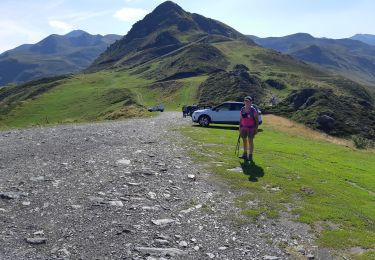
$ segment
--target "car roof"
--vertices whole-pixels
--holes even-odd
[[[227,102],[223,102],[222,104],[226,103],[237,104],[243,104],[243,102],[229,101],[225,101]]]

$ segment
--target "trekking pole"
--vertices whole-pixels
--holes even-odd
[[[236,147],[235,151],[235,155],[236,153],[238,158],[239,155],[239,151],[240,141],[240,134],[239,134]]]

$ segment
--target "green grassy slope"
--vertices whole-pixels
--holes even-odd
[[[362,84],[366,84],[374,86],[375,82],[375,47],[362,42],[349,39],[337,39],[315,38],[308,34],[300,33],[295,34],[282,37],[259,38],[250,36],[260,45],[266,48],[270,48],[292,56],[309,63],[339,74],[356,81]]]
[[[223,41],[225,42],[216,43],[213,45],[222,52],[230,63],[228,68],[232,68],[235,64],[245,64],[250,70],[250,74],[259,76],[261,80],[265,81],[269,79],[273,79],[285,84],[286,88],[280,90],[273,88],[268,88],[268,91],[273,93],[281,98],[285,97],[293,90],[304,88],[328,88],[334,90],[335,93],[341,95],[343,94],[363,98],[367,100],[371,98],[365,88],[356,82],[337,76],[325,72],[315,68],[303,62],[297,60],[289,56],[281,54],[275,51],[256,46],[250,46],[243,42],[239,41]]]
[[[190,127],[183,129],[183,133],[191,138],[195,148],[190,152],[196,160],[203,162],[216,174],[235,189],[240,189],[242,195],[237,198],[237,202],[243,211],[243,215],[255,219],[262,215],[274,218],[279,216],[280,211],[288,211],[296,215],[296,220],[309,224],[312,230],[318,237],[317,243],[344,253],[352,247],[358,246],[368,250],[375,249],[375,153],[371,151],[359,151],[345,146],[332,143],[300,134],[286,132],[287,129],[267,122],[267,117],[265,117],[265,124],[260,127],[264,130],[255,137],[255,164],[245,164],[235,156],[234,152],[238,134],[236,127],[218,126],[210,128]],[[230,171],[238,167],[239,171]],[[368,259],[363,255],[360,259]],[[371,254],[370,250],[366,254]]]
[[[146,116],[151,115],[146,111],[146,107],[161,103],[165,104],[167,110],[179,110],[185,104],[190,104],[195,102],[197,89],[199,85],[205,78],[204,76],[185,79],[177,81],[171,81],[164,83],[164,85],[155,87],[151,81],[132,76],[125,72],[97,72],[99,73],[75,75],[56,83],[52,87],[39,89],[37,94],[33,95],[29,98],[18,94],[14,94],[7,97],[10,100],[4,100],[0,105],[0,109],[2,113],[0,120],[0,128],[19,127],[26,127],[30,126],[70,122],[84,122],[140,116]],[[21,86],[12,86],[13,89],[5,88],[0,90],[0,97],[6,90],[16,93]],[[26,89],[32,88],[27,85]],[[10,105],[14,109],[9,109]]]

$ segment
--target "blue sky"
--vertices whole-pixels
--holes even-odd
[[[375,34],[375,1],[371,0],[198,0],[175,0],[184,10],[222,21],[242,33],[255,35],[260,37],[277,36],[282,36],[299,32],[309,33],[316,37],[339,38],[346,38],[358,33]],[[52,1],[40,0],[0,0],[0,53],[25,43],[35,43],[51,34],[65,34],[72,30],[81,29],[93,34],[115,34],[126,35],[133,23],[141,19],[163,1],[153,0],[56,0]]]

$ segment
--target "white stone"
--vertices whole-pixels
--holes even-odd
[[[140,183],[128,182],[128,185],[134,186],[138,186],[142,184]]]
[[[239,172],[243,172],[243,169],[240,167],[235,167],[237,168],[227,169],[228,171]]]
[[[36,238],[27,238],[26,241],[30,244],[42,244],[46,243],[47,239],[45,238],[38,237]]]
[[[38,231],[37,231],[32,234],[36,235],[44,235],[44,231],[42,230]]]
[[[277,260],[282,259],[280,257],[272,256],[271,256],[265,255],[267,256],[263,256],[263,260]]]
[[[127,159],[121,159],[117,161],[118,164],[127,165],[129,165],[131,161]]]
[[[188,245],[189,244],[185,241],[180,241],[179,246],[183,247],[187,247]]]
[[[142,209],[148,211],[155,211],[159,210],[159,207],[157,206],[143,206]]]
[[[148,194],[149,198],[153,200],[156,199],[156,195],[157,197],[156,193],[153,192],[149,192]]]
[[[172,256],[176,256],[186,254],[185,252],[179,249],[175,248],[159,248],[141,247],[135,247],[135,251],[136,250],[144,254],[148,254],[156,256],[167,256],[165,255]]]
[[[30,180],[33,181],[37,182],[38,181],[43,181],[44,180],[44,176],[38,176],[36,177],[31,177]]]
[[[158,220],[151,220],[153,224],[160,226],[165,226],[171,224],[175,222],[175,220],[171,219],[160,219]]]
[[[109,205],[113,206],[122,207],[123,207],[123,203],[120,201],[109,201]]]
[[[197,177],[193,174],[188,174],[188,178],[192,180],[195,180],[196,178]]]

